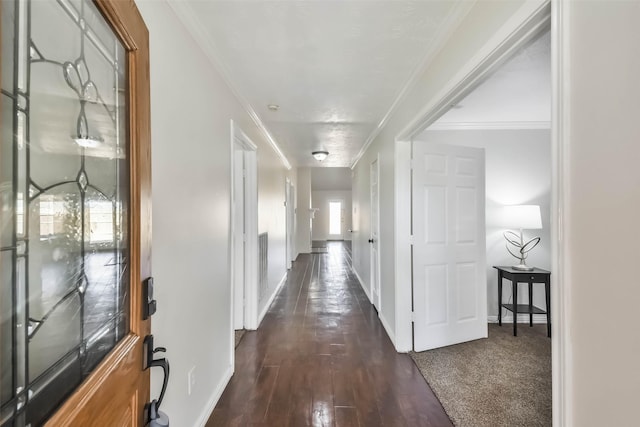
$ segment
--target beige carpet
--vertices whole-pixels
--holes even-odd
[[[424,352],[410,354],[456,426],[461,427],[489,427],[508,426],[512,427],[551,426],[551,340],[546,335],[546,325],[534,325],[533,329],[526,324],[518,325],[518,337],[512,335],[512,324],[505,324],[501,327],[495,324],[489,324],[489,338]]]

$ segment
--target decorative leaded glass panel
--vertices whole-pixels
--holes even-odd
[[[18,427],[41,425],[128,331],[128,217],[129,187],[126,59],[125,50],[91,0],[2,0],[2,73],[0,158],[0,425]]]

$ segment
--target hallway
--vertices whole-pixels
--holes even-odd
[[[206,426],[338,426],[452,426],[447,415],[409,356],[396,353],[378,318],[351,269],[350,243],[329,242],[327,254],[302,254],[295,262],[286,282],[264,319],[259,330],[246,333],[236,351],[235,373],[217,405]]]

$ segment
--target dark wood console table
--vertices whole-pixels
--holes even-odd
[[[513,334],[517,337],[517,313],[529,313],[530,326],[533,326],[533,314],[546,314],[547,322],[547,329],[548,337],[551,337],[550,295],[550,278],[551,272],[537,268],[530,271],[515,270],[511,267],[505,266],[494,266],[498,271],[498,317],[499,325],[502,326],[502,308],[512,311],[514,319],[513,326]],[[546,311],[539,308],[533,305],[533,283],[540,283],[545,285]],[[512,304],[506,304],[502,302],[502,286],[503,278],[512,281]],[[529,304],[517,304],[518,283],[528,283]]]

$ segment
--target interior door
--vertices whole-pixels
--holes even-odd
[[[487,337],[487,320],[485,224],[485,205],[484,150],[475,148],[433,144],[415,141],[413,145],[413,232],[414,236],[413,255],[414,347],[416,352]]]
[[[149,76],[148,33],[134,2],[109,0],[45,1],[1,1],[2,71],[0,162],[0,400],[0,424],[4,426],[143,426],[146,404],[149,400],[149,371],[143,369],[143,340],[150,330],[150,320],[142,320],[142,279],[150,276],[151,218]]]
[[[379,162],[376,158],[371,164],[370,170],[371,224],[371,235],[369,241],[371,250],[370,253],[370,263],[371,269],[370,273],[371,281],[371,293],[374,305],[379,312],[381,308],[380,283],[380,267],[379,244]]]

